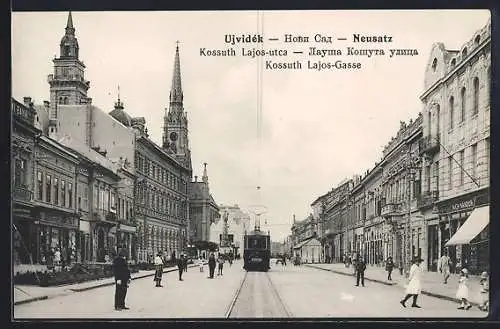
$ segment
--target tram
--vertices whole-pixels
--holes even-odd
[[[245,233],[244,240],[244,250],[243,254],[244,262],[244,269],[248,271],[254,270],[267,272],[270,268],[271,242],[269,233],[262,232],[257,226],[254,231],[249,232],[249,234]]]

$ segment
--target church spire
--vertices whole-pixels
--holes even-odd
[[[74,33],[74,30],[72,16],[72,14],[70,10],[69,12],[67,22],[66,30],[71,29],[72,29]]]
[[[65,30],[65,34],[62,38],[60,44],[60,58],[74,58],[78,59],[78,55],[79,49],[78,42],[75,36],[75,29],[73,25],[72,12],[71,14],[71,10],[68,14],[67,23]]]
[[[170,103],[181,103],[182,105],[183,97],[181,81],[180,63],[179,50],[179,41],[177,41],[175,58],[174,61],[174,68],[173,73],[172,84],[170,94]]]

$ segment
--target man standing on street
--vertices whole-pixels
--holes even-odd
[[[214,252],[210,253],[208,260],[209,270],[209,278],[213,279],[214,278],[214,274],[216,263],[215,257],[213,253]]]
[[[387,281],[388,280],[392,280],[392,279],[391,275],[394,267],[394,263],[392,257],[388,257],[386,264],[386,270],[388,273]]]
[[[186,254],[184,254],[184,272],[187,272],[188,264],[188,258]]]
[[[447,284],[447,280],[449,279],[450,274],[450,270],[451,260],[447,254],[446,250],[441,257],[438,262],[438,266],[440,273],[442,273],[444,281],[444,284]]]
[[[119,251],[118,256],[114,259],[113,264],[113,269],[115,281],[115,310],[119,311],[129,309],[129,308],[125,306],[125,299],[127,292],[128,285],[131,279],[131,275],[126,261],[124,257],[125,253],[123,249]]]
[[[364,273],[366,269],[366,265],[363,258],[361,257],[357,260],[356,265],[356,286],[359,286],[360,279],[361,279],[361,283],[364,288]]]
[[[177,263],[179,272],[179,281],[183,281],[182,277],[182,273],[183,273],[185,267],[184,260],[184,255],[181,254],[179,258],[178,259]]]

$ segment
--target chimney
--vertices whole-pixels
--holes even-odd
[[[197,181],[198,176],[194,176],[195,180],[196,183]]]
[[[28,106],[32,105],[32,98],[30,97],[23,97],[23,101],[24,105],[30,107]]]

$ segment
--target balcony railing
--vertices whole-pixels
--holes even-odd
[[[419,145],[420,153],[422,154],[424,153],[433,154],[439,151],[440,147],[440,140],[439,135],[435,135],[437,136],[428,136],[422,137],[419,141]]]
[[[417,204],[419,208],[422,208],[429,207],[433,206],[435,202],[439,199],[439,191],[433,191],[429,192],[426,192],[417,197]]]
[[[387,203],[382,207],[381,214],[383,216],[388,216],[399,215],[401,212],[402,211],[400,203]]]
[[[14,201],[19,201],[30,202],[32,199],[32,191],[28,190],[27,188],[21,187],[14,187],[13,191],[13,195]]]
[[[100,209],[94,211],[94,220],[99,221],[117,221],[117,217],[115,213],[105,210]]]

